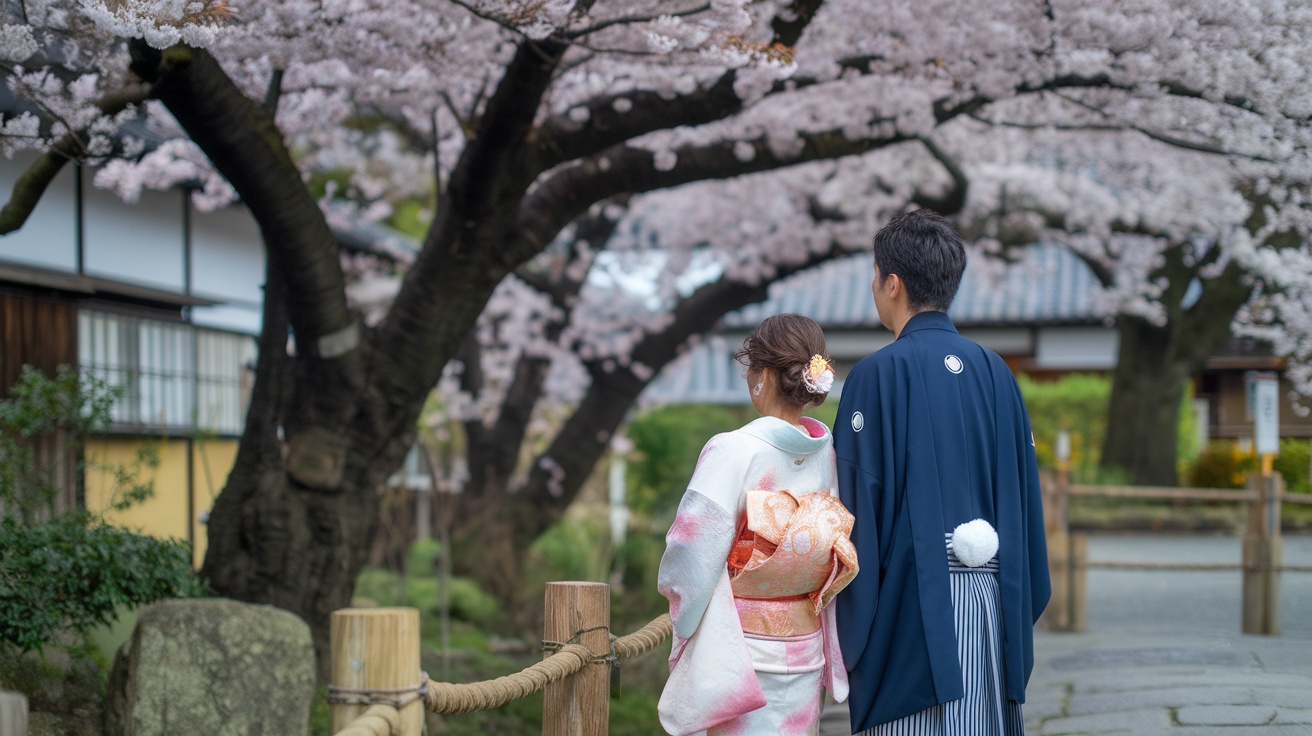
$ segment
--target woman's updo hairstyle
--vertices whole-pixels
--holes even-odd
[[[751,372],[767,368],[774,370],[777,377],[780,395],[789,403],[805,408],[821,405],[827,397],[827,392],[816,392],[807,385],[803,375],[809,368],[813,356],[820,356],[827,362],[829,358],[823,332],[818,323],[802,315],[787,313],[768,317],[744,340],[742,349],[736,353],[735,359]]]

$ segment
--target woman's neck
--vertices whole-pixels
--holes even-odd
[[[805,429],[801,421],[803,416],[801,407],[774,407],[764,415],[777,418],[803,430]]]

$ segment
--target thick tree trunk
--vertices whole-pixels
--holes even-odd
[[[201,573],[219,595],[283,607],[303,617],[312,628],[324,673],[330,611],[347,605],[378,524],[379,491],[413,441],[422,403],[503,274],[519,262],[497,247],[514,218],[503,214],[516,200],[513,190],[533,180],[521,160],[503,161],[525,133],[550,76],[550,65],[527,47],[520,52],[532,90],[518,77],[494,94],[500,126],[487,145],[470,147],[452,189],[479,217],[448,205],[428,246],[410,275],[404,294],[378,331],[366,329],[347,306],[335,237],[303,183],[268,112],[244,96],[207,53],[181,46],[159,53],[134,43],[134,70],[154,83],[155,92],[241,196],[259,224],[266,245],[268,289],[256,387],[237,460],[209,518],[209,550]],[[295,335],[295,357],[286,352],[289,324]],[[502,232],[467,231],[471,221]]]
[[[1178,427],[1184,391],[1193,373],[1192,361],[1181,359],[1173,355],[1170,327],[1157,327],[1139,318],[1123,316],[1117,321],[1120,344],[1109,405],[1108,422],[1101,463],[1105,469],[1127,473],[1129,482],[1145,485],[1174,486],[1177,482]]]
[[[1186,386],[1230,337],[1233,318],[1250,297],[1254,286],[1234,260],[1228,263],[1219,273],[1205,279],[1200,276],[1218,255],[1218,248],[1200,258],[1190,257],[1195,248],[1190,243],[1169,248],[1164,255],[1164,265],[1154,277],[1164,278],[1169,286],[1160,299],[1167,315],[1163,325],[1154,325],[1139,316],[1119,315],[1117,320],[1120,343],[1109,404],[1108,425],[1100,461],[1103,469],[1128,473],[1130,482],[1142,485],[1174,485],[1178,482],[1177,461],[1180,411]]]
[[[378,522],[379,488],[387,470],[398,463],[409,443],[405,438],[393,439],[377,457],[367,457],[359,448],[373,446],[354,433],[310,425],[299,436],[312,435],[314,443],[337,449],[330,453],[342,459],[341,481],[333,491],[307,485],[288,469],[288,462],[306,462],[288,454],[287,417],[300,391],[329,388],[306,381],[303,370],[286,351],[287,323],[284,289],[267,285],[254,388],[244,434],[234,466],[208,518],[208,546],[201,574],[215,592],[226,597],[277,606],[299,614],[311,628],[318,656],[320,678],[327,679],[330,613],[349,605],[355,580],[364,563]],[[344,383],[335,395],[348,406],[351,401]]]
[[[332,611],[349,606],[357,575],[363,566],[378,521],[377,494],[366,491],[327,494],[297,484],[282,466],[276,454],[241,452],[222,494],[217,498],[210,520],[209,545],[202,574],[216,591],[227,597],[273,605],[299,614],[311,628],[318,657],[320,679],[326,681],[328,671],[329,622]]]

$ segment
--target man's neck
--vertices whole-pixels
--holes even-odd
[[[894,314],[891,320],[892,324],[890,326],[896,339],[900,337],[905,326],[910,319],[920,312],[913,311],[909,308],[903,307]]]

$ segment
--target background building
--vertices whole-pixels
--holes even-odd
[[[1005,270],[971,259],[950,313],[962,334],[1001,355],[1013,370],[1040,380],[1075,372],[1109,373],[1116,365],[1119,343],[1116,325],[1096,304],[1097,281],[1088,266],[1065,247],[1052,243],[1020,249],[1018,260]],[[749,332],[768,315],[793,311],[813,318],[823,326],[840,380],[858,360],[892,341],[892,334],[880,324],[872,297],[873,261],[868,254],[836,260],[773,285],[768,300],[727,315],[718,331],[708,335],[659,377],[644,395],[643,401],[659,403],[747,403],[747,397],[741,376],[742,368],[732,358]],[[1283,371],[1284,363],[1257,341],[1236,339],[1220,354],[1213,357],[1195,383],[1195,406],[1204,438],[1239,438],[1252,435],[1252,420],[1246,411],[1246,373],[1251,370]],[[1290,386],[1282,381],[1282,393],[1291,400],[1281,407],[1281,436],[1312,437],[1312,421],[1302,413]]]

